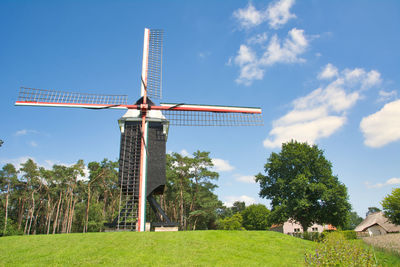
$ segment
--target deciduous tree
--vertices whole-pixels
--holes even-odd
[[[242,222],[243,227],[247,230],[266,230],[270,225],[268,220],[268,216],[270,212],[268,208],[265,205],[261,204],[254,204],[244,208],[246,209],[241,212],[241,214],[243,218],[243,224]]]
[[[399,225],[400,225],[400,188],[396,188],[394,189],[393,189],[392,193],[388,195],[383,199],[382,204],[385,216],[393,223]]]
[[[241,214],[240,213],[236,213],[230,217],[227,217],[223,219],[218,220],[217,223],[217,228],[221,230],[244,230],[244,228],[242,225],[243,219]]]
[[[324,157],[323,152],[315,145],[310,146],[306,143],[300,143],[295,141],[291,141],[282,145],[282,149],[280,153],[272,153],[265,164],[265,170],[266,176],[260,173],[256,176],[256,180],[260,185],[260,190],[259,195],[271,200],[272,209],[271,214],[271,219],[273,223],[282,223],[291,218],[298,221],[305,230],[314,223],[325,224],[331,224],[337,226],[343,226],[345,222],[351,207],[348,201],[347,187],[339,181],[337,177],[332,174],[332,164]]]
[[[238,213],[240,213],[246,209],[246,206],[244,201],[235,201],[232,206],[231,209],[231,210],[233,214]]]
[[[349,213],[348,216],[346,223],[343,227],[343,230],[353,230],[364,220],[354,211],[353,211]]]
[[[366,217],[371,214],[374,213],[379,212],[382,210],[376,207],[368,207],[368,210],[366,214]]]

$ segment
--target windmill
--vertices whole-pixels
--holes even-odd
[[[263,124],[260,108],[224,106],[198,105],[179,103],[161,103],[157,106],[150,98],[161,99],[162,93],[161,83],[162,77],[162,42],[163,30],[147,29],[144,32],[144,41],[141,83],[141,98],[134,104],[128,104],[127,95],[110,95],[77,93],[21,87],[15,105],[22,106],[67,107],[94,109],[122,109],[127,111],[118,121],[121,133],[119,169],[119,184],[120,190],[119,213],[111,225],[118,230],[128,230],[145,231],[146,198],[161,222],[153,224],[157,226],[170,226],[175,225],[168,217],[155,200],[153,195],[163,194],[165,183],[165,169],[166,143],[169,125],[186,126],[254,126]]]

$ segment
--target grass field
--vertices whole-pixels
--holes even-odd
[[[0,238],[0,265],[95,265],[106,265],[133,266],[137,265],[158,266],[166,265],[197,266],[293,266],[303,265],[304,253],[313,249],[315,244],[311,242],[273,232],[263,231],[190,231],[186,232],[148,232],[144,233],[126,232],[104,233],[70,234],[47,236],[43,235],[33,236],[17,236]]]
[[[37,266],[50,265],[79,265],[134,266],[138,265],[153,266],[277,266],[303,266],[305,252],[314,251],[316,243],[270,231],[189,231],[187,232],[149,232],[143,233],[125,232],[52,235],[22,236],[0,237],[0,266],[10,266],[33,265]],[[377,255],[380,262],[387,266],[395,266],[400,265],[400,258],[387,259],[385,253]]]

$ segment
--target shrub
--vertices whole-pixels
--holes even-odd
[[[302,234],[302,238],[306,240],[315,241],[319,241],[320,239],[320,233],[318,232],[305,232]]]
[[[345,231],[340,231],[340,234],[341,232],[344,236],[346,240],[358,239],[357,238],[357,233],[353,230],[343,230]]]
[[[310,266],[375,266],[375,261],[372,252],[346,240],[343,233],[335,232],[326,235],[325,239],[321,242],[317,248],[314,253],[305,254],[305,265]]]
[[[243,222],[242,216],[238,213],[237,213],[233,215],[233,216],[218,220],[217,223],[217,229],[224,230],[244,230],[244,228],[242,225],[242,220]]]
[[[19,229],[18,231],[18,227],[16,223],[14,223],[14,221],[9,218],[8,217],[7,223],[7,227],[6,232],[3,232],[4,227],[4,222],[2,221],[3,223],[0,223],[0,237],[3,236],[21,235],[23,235],[23,229]]]
[[[266,206],[262,204],[254,204],[245,208],[241,213],[243,220],[243,227],[247,230],[265,230],[268,228],[269,224],[268,219],[268,215],[270,212]]]
[[[321,234],[320,232],[319,240],[317,241],[321,242],[331,233],[336,232],[336,230],[324,230]]]

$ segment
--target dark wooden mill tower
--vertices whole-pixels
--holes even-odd
[[[141,97],[134,105],[127,104],[127,95],[109,95],[74,93],[21,87],[15,105],[20,105],[54,107],[71,107],[95,109],[124,109],[128,111],[118,120],[121,131],[119,178],[120,193],[119,214],[111,225],[118,230],[128,230],[145,231],[146,198],[161,222],[152,222],[153,226],[170,226],[174,225],[155,200],[153,196],[159,194],[163,194],[166,181],[165,174],[166,146],[169,125],[186,126],[254,126],[263,124],[261,108],[201,105],[196,105],[169,103],[161,103],[157,106],[149,97],[156,99],[161,99],[162,63],[162,31],[145,29],[141,82]]]

